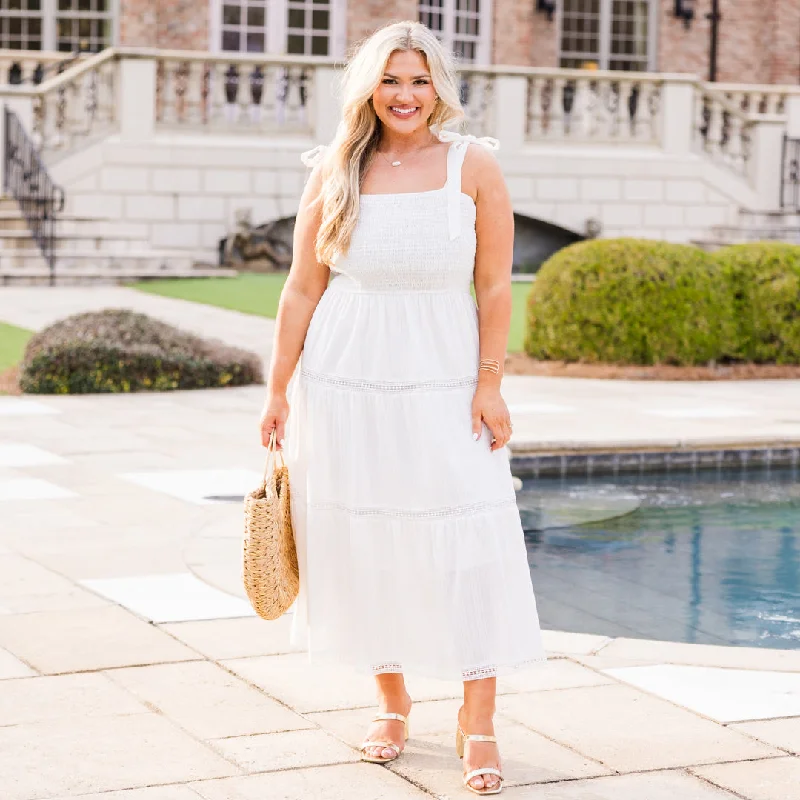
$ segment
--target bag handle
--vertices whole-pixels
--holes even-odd
[[[278,455],[280,455],[281,463],[281,467],[285,466],[285,461],[282,450],[281,451],[277,450],[276,443],[276,428],[272,429],[268,445],[268,449],[263,478],[264,485],[267,481],[267,477],[275,468],[275,464]]]

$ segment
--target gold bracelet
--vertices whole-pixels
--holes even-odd
[[[484,370],[489,371],[495,374],[499,373],[500,364],[498,360],[486,358],[480,360],[479,370]]]

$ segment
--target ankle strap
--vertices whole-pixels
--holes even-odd
[[[487,742],[492,742],[496,743],[497,741],[496,737],[494,736],[475,734],[464,734],[464,739],[467,740]]]
[[[375,715],[373,719],[374,721],[387,720],[397,720],[402,722],[406,722],[406,717],[402,714],[390,712],[383,712]]]

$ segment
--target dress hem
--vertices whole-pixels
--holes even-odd
[[[490,678],[502,678],[532,668],[549,660],[546,654],[517,661],[495,665],[476,666],[462,669],[457,675],[453,672],[426,668],[421,665],[412,665],[405,667],[397,661],[368,665],[357,663],[328,652],[312,652],[306,649],[306,653],[309,663],[324,664],[333,664],[349,668],[360,674],[376,676],[380,674],[401,674],[406,673],[416,676],[440,680],[462,682]],[[301,646],[295,637],[290,637],[292,646]]]

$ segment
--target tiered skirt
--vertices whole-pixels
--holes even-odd
[[[408,672],[455,681],[490,677],[526,667],[544,659],[537,610],[506,449],[490,450],[491,434],[484,424],[479,440],[472,439],[471,407],[477,380],[478,344],[477,311],[469,291],[361,291],[344,276],[337,276],[323,296],[311,320],[302,356],[289,387],[290,410],[284,452],[289,469],[293,520],[301,571],[301,592],[294,609],[292,643],[307,647],[312,660],[330,659],[366,672]]]

